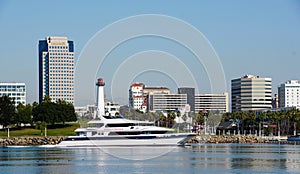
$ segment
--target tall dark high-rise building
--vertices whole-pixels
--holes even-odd
[[[178,94],[187,94],[187,104],[191,105],[190,106],[190,111],[195,112],[195,88],[185,87],[181,87],[183,88],[178,88]]]
[[[74,45],[73,41],[69,41],[66,37],[48,37],[44,40],[40,40],[39,43],[39,102],[43,102],[42,101],[45,95],[48,95],[52,101],[63,100],[70,103],[74,103]]]

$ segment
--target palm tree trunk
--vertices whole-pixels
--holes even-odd
[[[280,137],[280,130],[281,132],[280,127],[280,121],[278,121],[278,137]]]
[[[298,134],[296,132],[296,121],[294,121],[294,135]]]

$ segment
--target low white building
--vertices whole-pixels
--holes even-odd
[[[106,102],[105,105],[105,115],[109,116],[107,115],[113,116],[118,115],[120,114],[119,109],[120,111],[120,105],[118,103],[110,102]]]
[[[22,103],[24,106],[26,103],[26,87],[25,83],[21,83],[13,82],[10,83],[6,82],[0,82],[0,97],[5,95],[13,99],[15,103],[15,106],[18,106],[19,103]]]
[[[150,96],[149,94],[148,109],[153,112],[159,111],[174,110],[178,110],[185,107],[187,104],[187,94],[151,94]]]
[[[225,93],[221,94],[196,94],[195,97],[195,112],[198,113],[198,112],[203,110],[210,111],[214,111],[222,113],[225,113],[229,111],[228,106],[228,93]]]
[[[88,105],[86,106],[76,106],[75,108],[75,112],[78,116],[83,117],[95,117],[97,109],[96,105]],[[105,106],[104,107],[105,111],[105,115],[108,116],[108,115],[113,116],[118,115],[120,111],[120,107],[118,103],[110,102],[105,102]]]
[[[300,108],[300,82],[297,80],[291,80],[281,84],[278,88],[278,100],[279,108],[293,107]]]
[[[94,116],[96,112],[96,110],[97,110],[95,105],[89,105],[85,106],[76,106],[74,107],[75,111],[76,114],[81,117],[94,117]]]

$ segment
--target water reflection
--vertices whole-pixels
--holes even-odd
[[[166,147],[162,148],[158,147],[148,147],[110,148],[105,150],[94,148],[74,148],[70,149],[50,148],[33,147],[9,148],[0,148],[0,168],[1,174],[6,173],[200,173],[246,173],[281,173],[285,172],[296,173],[300,170],[300,146],[294,145],[255,145],[223,144],[204,144],[204,145],[188,147],[173,147],[171,150]],[[156,153],[161,153],[162,151],[167,152],[154,158],[150,158]]]

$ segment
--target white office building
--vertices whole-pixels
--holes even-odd
[[[48,95],[52,101],[63,100],[70,103],[74,103],[74,46],[73,41],[69,41],[67,37],[48,37],[44,40],[40,40],[39,43],[39,102],[43,102],[42,101],[45,95]]]
[[[291,80],[281,84],[278,88],[278,100],[279,106],[280,108],[289,107],[295,107],[300,108],[300,82],[297,80]]]
[[[225,94],[196,94],[195,97],[195,112],[197,113],[200,111],[206,110],[207,111],[212,111],[221,113],[225,113],[229,111],[228,106],[228,93],[223,93]]]
[[[15,103],[15,107],[16,106],[20,103],[22,103],[24,106],[26,103],[26,87],[25,83],[12,83],[0,82],[0,97],[5,95],[13,99]]]
[[[186,107],[187,103],[187,94],[150,94],[149,97],[148,105],[148,109],[153,112],[158,111],[164,111],[171,110],[176,111],[174,110],[179,110]]]

